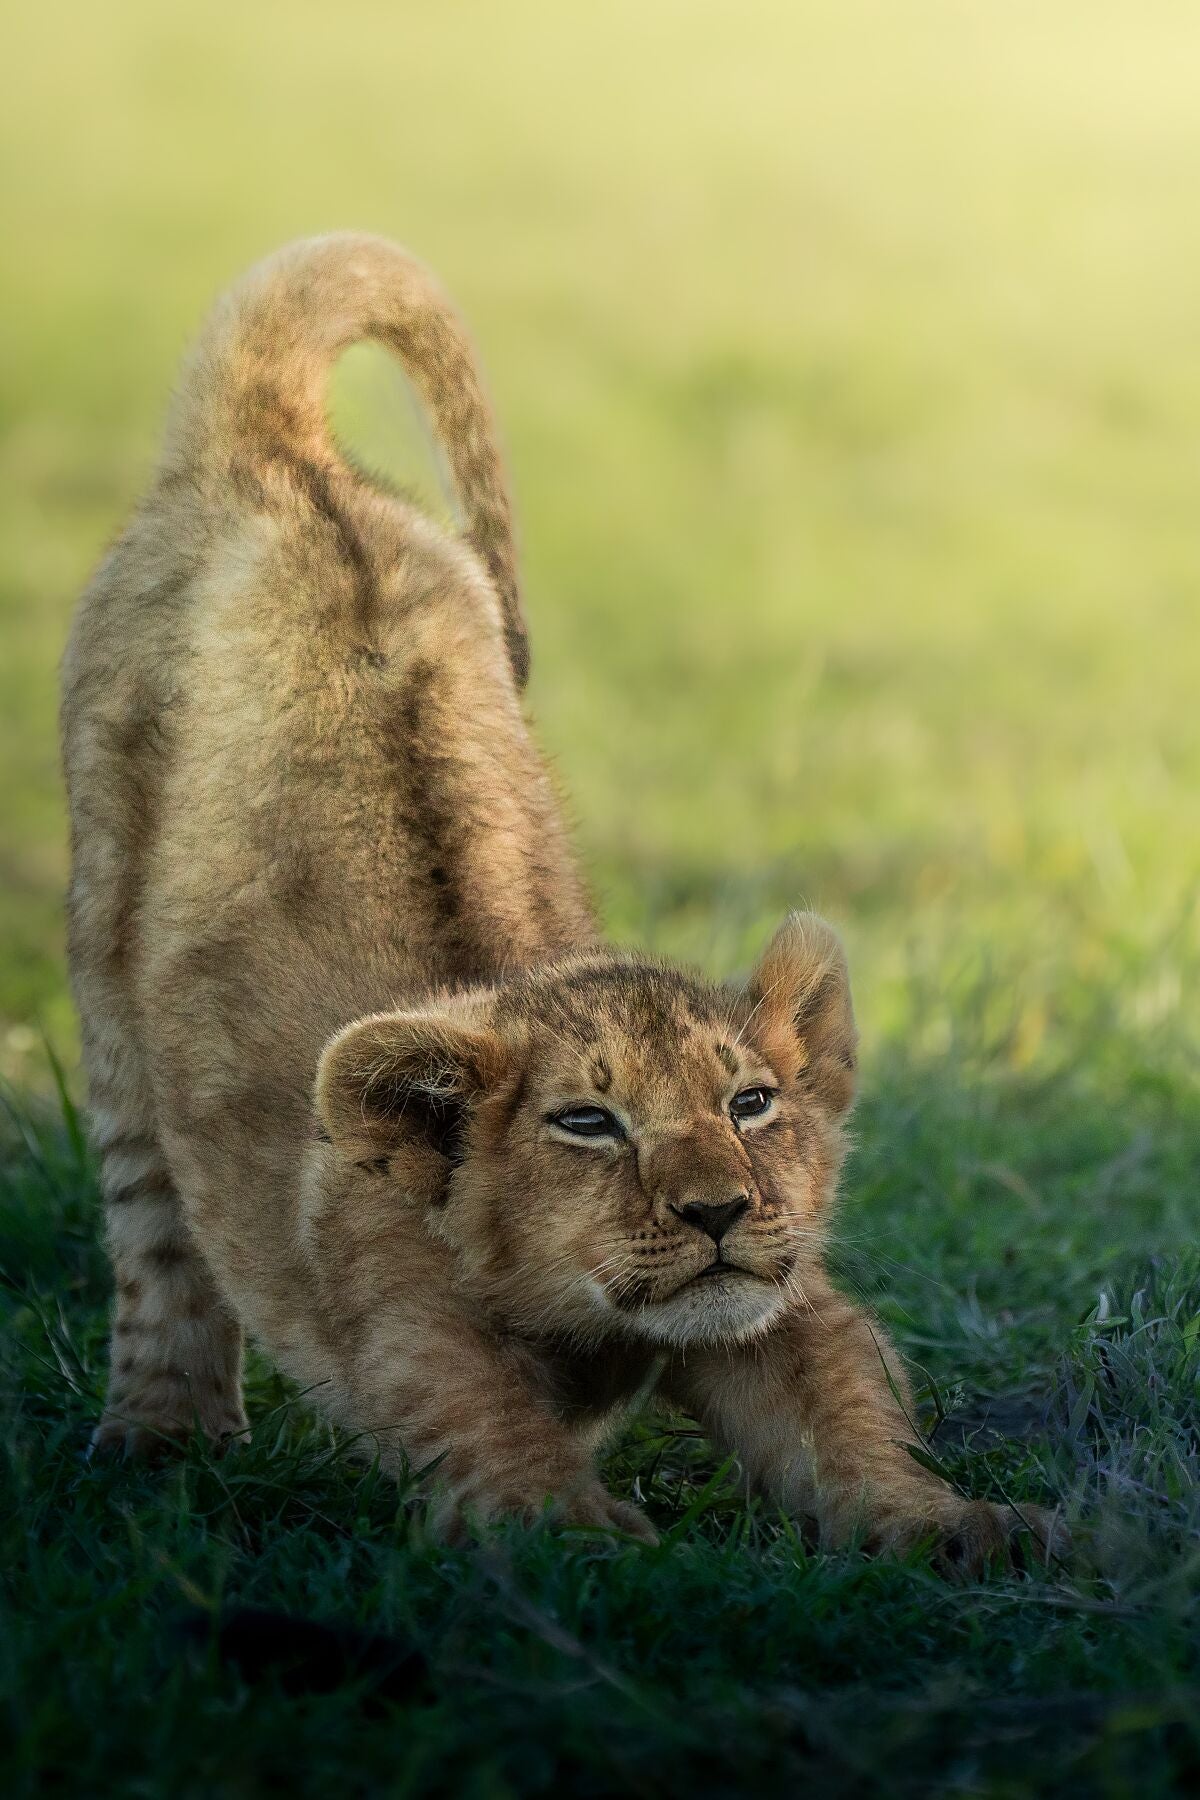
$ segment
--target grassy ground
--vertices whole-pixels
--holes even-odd
[[[13,1790],[141,1794],[786,1791],[990,1794],[1184,1791],[1200,1770],[1200,1329],[1198,1056],[1200,739],[1195,443],[1200,410],[1200,115],[1193,98],[1200,30],[1185,0],[964,8],[943,0],[767,6],[443,7],[212,5],[200,16],[119,0],[105,9],[28,9],[8,23],[0,87],[0,165],[10,175],[0,312],[0,1068],[8,1082],[0,1177],[3,1451],[0,1655]],[[234,1459],[149,1474],[87,1467],[81,1454],[100,1388],[107,1293],[92,1176],[40,1040],[75,1058],[58,927],[63,855],[53,727],[54,666],[73,597],[145,474],[176,356],[211,294],[243,263],[289,234],[347,223],[380,228],[419,247],[457,293],[481,341],[506,429],[525,535],[539,725],[574,799],[580,841],[613,931],[725,973],[746,965],[785,906],[807,899],[846,927],[868,1054],[839,1252],[846,1280],[873,1296],[921,1368],[934,1452],[974,1491],[1064,1500],[1079,1544],[1069,1570],[947,1591],[926,1570],[817,1557],[785,1523],[745,1506],[700,1442],[647,1424],[615,1450],[612,1479],[639,1486],[665,1537],[659,1551],[500,1535],[483,1557],[432,1550],[412,1509],[350,1462],[264,1368],[254,1372],[254,1442]],[[368,1671],[322,1696],[184,1644],[182,1618],[255,1604],[392,1633],[427,1661],[398,1700]],[[361,356],[342,372],[336,412],[355,442],[391,466],[407,454],[393,379]]]

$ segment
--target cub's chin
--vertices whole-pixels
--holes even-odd
[[[767,1329],[786,1305],[786,1289],[778,1283],[743,1271],[733,1270],[703,1276],[686,1283],[667,1298],[640,1308],[635,1316],[636,1330],[655,1341],[677,1347],[743,1341]]]

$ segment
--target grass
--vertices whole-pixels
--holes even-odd
[[[1200,1773],[1200,1676],[1195,1611],[1200,1575],[1200,1263],[1182,1228],[1175,1252],[1146,1256],[1100,1241],[1079,1216],[1113,1200],[1168,1242],[1160,1197],[1186,1180],[1198,1122],[1181,1089],[1151,1084],[1116,1117],[1109,1096],[1065,1069],[1055,1082],[987,1079],[993,1047],[977,1043],[948,1064],[880,1069],[863,1116],[841,1251],[844,1279],[873,1296],[920,1364],[931,1451],[953,1477],[983,1495],[1061,1500],[1078,1540],[1067,1568],[951,1589],[918,1556],[901,1565],[819,1555],[792,1524],[746,1499],[684,1422],[642,1419],[611,1452],[608,1475],[620,1491],[636,1487],[664,1537],[659,1549],[502,1530],[480,1551],[442,1551],[426,1539],[420,1505],[354,1460],[262,1363],[252,1369],[250,1443],[222,1461],[197,1444],[183,1463],[154,1473],[86,1463],[82,1450],[99,1401],[107,1288],[92,1175],[76,1142],[52,1117],[20,1116],[25,1141],[8,1156],[0,1228],[6,1271],[2,1642],[14,1795],[46,1791],[210,1796],[263,1791],[481,1795],[698,1792],[972,1794],[1184,1792]],[[382,1700],[368,1664],[327,1692],[297,1693],[289,1668],[244,1671],[209,1648],[208,1623],[189,1652],[180,1625],[248,1605],[385,1632],[426,1660],[410,1689]]]
[[[11,175],[0,302],[0,1018],[3,1457],[0,1652],[11,1791],[101,1794],[704,1792],[1163,1794],[1196,1783],[1200,1705],[1200,1320],[1197,982],[1200,978],[1200,651],[1194,453],[1200,398],[1200,124],[1192,77],[1200,30],[1185,0],[960,8],[946,0],[611,4],[598,13],[469,0],[402,19],[392,7],[213,3],[202,20],[138,0],[93,10],[28,9],[8,24],[0,87],[0,165]],[[525,544],[539,730],[572,796],[580,844],[613,932],[725,974],[748,965],[786,906],[813,902],[846,928],[865,1042],[864,1090],[837,1251],[845,1280],[872,1297],[919,1365],[933,1452],[974,1492],[1063,1500],[1078,1542],[1070,1568],[947,1590],[926,1567],[823,1558],[738,1489],[682,1425],[639,1424],[613,1451],[612,1480],[640,1488],[665,1537],[661,1550],[501,1533],[480,1556],[434,1550],[412,1505],[354,1463],[262,1365],[253,1370],[253,1440],[234,1458],[138,1473],[82,1460],[100,1389],[107,1294],[92,1173],[73,1122],[75,1043],[60,946],[64,835],[54,742],[54,669],[74,596],[146,474],[177,356],[209,297],[245,262],[291,234],[350,223],[381,229],[418,247],[457,294],[483,348],[510,449]],[[427,1668],[397,1701],[368,1666],[329,1694],[297,1694],[288,1668],[250,1673],[182,1636],[182,1620],[241,1605],[357,1624],[419,1648]],[[392,469],[412,463],[396,378],[365,354],[341,369],[334,414],[357,448]],[[60,1098],[43,1035],[70,1074]]]

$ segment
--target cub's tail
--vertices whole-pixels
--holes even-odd
[[[247,460],[293,456],[324,466],[337,458],[326,423],[326,387],[331,364],[341,351],[360,339],[375,339],[398,356],[418,390],[448,459],[469,540],[491,575],[502,606],[510,658],[519,687],[528,673],[528,645],[520,601],[510,501],[493,418],[469,338],[447,297],[424,266],[390,241],[366,234],[341,233],[294,242],[255,266],[219,302],[192,354],[168,427],[163,473],[193,484],[226,483]]]

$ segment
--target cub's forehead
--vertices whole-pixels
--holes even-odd
[[[745,1064],[732,1017],[734,996],[683,972],[653,964],[629,962],[590,962],[527,979],[509,1001],[545,1057],[601,1092],[676,1079],[719,1083],[737,1074]]]
[[[727,1029],[732,997],[686,972],[648,962],[595,958],[531,973],[503,995],[510,1008],[532,1023],[539,1019],[579,1041],[593,1037],[602,1025],[643,1041],[656,1037],[675,1040],[689,1035],[698,1028]]]

